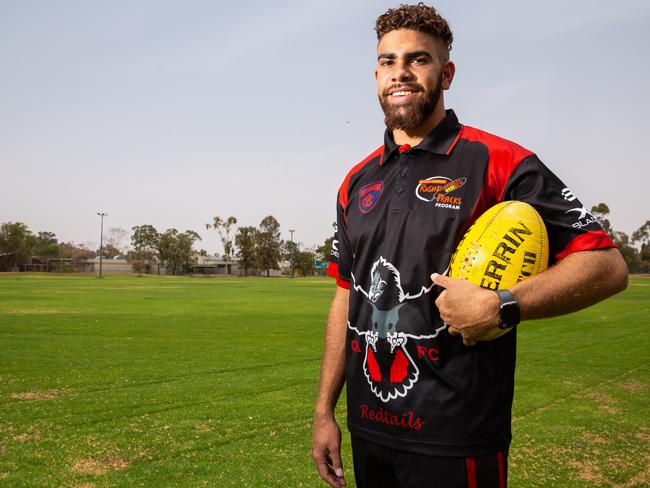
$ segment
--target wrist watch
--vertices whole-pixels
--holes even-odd
[[[514,327],[520,323],[521,316],[519,304],[513,295],[509,290],[497,290],[495,291],[499,298],[500,322],[498,326],[501,329],[509,329]]]

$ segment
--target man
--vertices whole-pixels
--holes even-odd
[[[336,233],[329,271],[338,284],[326,327],[319,394],[315,411],[312,456],[321,478],[335,488],[346,484],[340,456],[341,433],[333,413],[343,384],[347,384],[348,427],[351,433],[356,482],[359,487],[471,487],[506,486],[514,378],[516,328],[496,340],[476,342],[479,337],[498,326],[514,328],[518,321],[569,313],[584,308],[626,288],[627,268],[616,247],[569,189],[531,152],[506,140],[459,123],[453,111],[445,109],[443,91],[450,89],[456,69],[449,57],[453,36],[445,20],[432,8],[421,4],[388,10],[376,23],[378,42],[377,89],[387,128],[383,144],[349,172],[338,192]],[[521,200],[533,205],[545,221],[549,235],[551,264],[548,270],[499,293],[444,276],[454,248],[469,225],[489,207],[506,200]],[[447,194],[438,189],[450,182],[457,182]]]

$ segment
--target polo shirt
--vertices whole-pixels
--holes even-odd
[[[444,273],[463,234],[482,213],[500,201],[517,200],[532,204],[544,220],[549,235],[550,265],[576,251],[616,247],[574,194],[530,151],[514,143],[478,129],[460,124],[454,112],[448,109],[445,118],[415,147],[397,145],[387,130],[383,145],[350,170],[337,193],[337,222],[328,274],[336,279],[339,286],[350,289],[346,345],[346,375],[348,426],[351,433],[374,443],[401,450],[436,456],[481,456],[508,449],[511,438],[511,408],[513,399],[516,346],[516,329],[492,341],[481,341],[472,347],[464,346],[461,337],[449,335],[434,302],[441,291],[429,278],[433,272]]]

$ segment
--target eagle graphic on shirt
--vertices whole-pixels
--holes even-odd
[[[414,294],[404,292],[401,283],[401,277],[398,269],[381,256],[372,266],[370,274],[370,288],[367,292],[357,283],[353,273],[354,290],[363,294],[372,310],[370,330],[360,330],[348,323],[349,328],[365,338],[366,345],[363,371],[373,393],[385,403],[398,397],[404,397],[417,381],[419,376],[419,370],[405,346],[409,338],[414,339],[426,339],[436,337],[445,326],[438,327],[431,335],[413,335],[399,329],[399,311],[412,300],[416,300],[425,294],[430,292],[433,287],[433,283],[428,287],[422,286],[419,292]]]

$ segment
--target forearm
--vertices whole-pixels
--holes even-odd
[[[332,415],[345,380],[345,345],[347,326],[349,291],[338,286],[330,309],[325,334],[321,367],[319,392],[315,410],[316,417]]]
[[[550,317],[570,313],[592,305],[624,289],[627,285],[627,266],[617,249],[582,251],[571,254],[545,271],[518,283],[510,288],[520,307],[522,320]],[[482,288],[475,284],[449,277],[433,274],[432,281],[446,289],[438,296],[435,303],[451,334],[461,334],[465,345],[473,345],[498,325],[500,320],[498,295],[492,291]]]
[[[519,283],[510,289],[519,303],[521,310],[522,320],[536,319],[567,314],[587,307],[623,290],[627,285],[627,267],[618,250],[614,249],[584,251],[573,253],[543,272]]]

